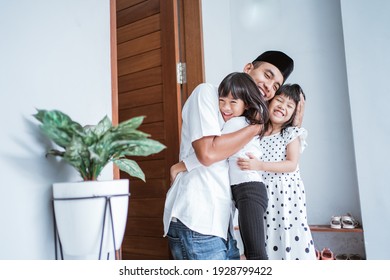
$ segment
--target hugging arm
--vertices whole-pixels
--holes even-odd
[[[208,166],[216,162],[226,159],[239,150],[251,140],[254,136],[258,134],[260,129],[263,128],[259,125],[249,125],[242,126],[239,121],[238,124],[232,120],[226,123],[222,131],[222,135],[218,136],[205,136],[193,142],[192,143],[195,153],[191,154],[178,163],[172,166],[170,170],[171,184],[179,172],[186,171],[190,171],[200,166]]]
[[[171,185],[179,172],[190,171],[202,165],[207,166],[227,158],[239,150],[246,144],[256,135],[257,135],[262,126],[259,125],[250,125],[235,132],[224,134],[220,136],[209,136],[203,137],[193,142],[193,146],[195,153],[190,155],[182,161],[177,163],[170,168],[170,175]]]
[[[249,159],[239,158],[237,162],[238,166],[243,170],[252,170],[273,172],[278,173],[287,172],[291,172],[295,171],[298,165],[300,154],[300,142],[299,138],[297,138],[287,145],[286,155],[286,159],[282,161],[274,162],[267,162],[261,161],[253,156],[252,154],[248,154]]]
[[[200,163],[206,166],[208,166],[216,162],[226,159],[235,153],[239,150],[251,140],[254,136],[258,135],[259,131],[262,127],[259,125],[249,125],[235,132],[224,134],[220,136],[209,136],[203,137],[193,142],[192,145],[195,151],[197,157]]]

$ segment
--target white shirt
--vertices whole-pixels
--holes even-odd
[[[200,166],[188,172],[183,172],[179,174],[167,194],[165,205],[163,223],[164,221],[164,236],[167,234],[172,218],[177,218],[189,228],[192,230],[203,234],[217,236],[227,239],[227,233],[230,219],[232,215],[232,199],[229,181],[228,168],[227,160],[223,160],[208,167]],[[180,155],[180,160],[185,158],[194,153],[192,142],[206,136],[220,136],[222,127],[224,122],[219,110],[218,92],[215,86],[208,84],[200,84],[192,93],[184,105],[182,112],[182,125]]]
[[[263,182],[261,172],[253,170],[242,170],[238,167],[237,162],[238,158],[248,158],[247,153],[253,154],[256,158],[260,160],[263,154],[261,148],[260,142],[260,138],[256,136],[247,144],[239,151],[228,158],[229,169],[229,173],[230,185],[234,185],[246,182],[250,182],[257,181]],[[242,117],[235,117],[226,122],[222,130],[222,134],[232,133],[241,129],[249,125],[247,122],[245,117],[241,116]],[[202,165],[198,160],[194,152],[193,154],[184,159],[182,159],[186,166],[187,171],[190,171]]]
[[[250,170],[241,170],[237,164],[238,158],[250,158],[245,154],[252,153],[256,158],[260,160],[262,153],[260,146],[260,139],[257,135],[247,144],[239,151],[228,158],[229,169],[230,185],[234,185],[239,184],[244,182],[263,181],[260,171]],[[245,117],[241,116],[242,117],[235,117],[227,121],[224,126],[222,132],[223,134],[230,133],[234,132],[245,127],[249,125],[247,122]]]

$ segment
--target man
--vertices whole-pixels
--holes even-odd
[[[250,125],[236,132],[222,135],[221,130],[224,122],[219,110],[217,88],[209,84],[202,84],[196,87],[184,105],[182,112],[182,125],[180,155],[180,160],[184,160],[188,172],[183,172],[179,174],[167,194],[164,215],[164,235],[168,235],[170,248],[174,259],[239,259],[239,251],[229,229],[232,213],[232,200],[229,180],[227,158],[236,152],[256,136],[261,128],[259,125]],[[251,63],[245,64],[244,71],[252,77],[266,100],[270,100],[274,96],[277,89],[282,85],[293,70],[293,60],[283,52],[277,51],[269,51],[260,55]],[[194,153],[202,166],[195,162],[191,161],[189,155]]]

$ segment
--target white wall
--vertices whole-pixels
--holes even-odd
[[[26,0],[11,1],[0,0],[0,118],[2,122],[2,131],[0,150],[0,170],[1,174],[0,193],[1,200],[0,207],[0,259],[54,259],[53,222],[51,204],[52,193],[51,186],[53,182],[81,180],[72,169],[51,158],[45,159],[45,151],[50,145],[37,128],[37,122],[32,116],[35,112],[35,108],[62,110],[82,124],[94,124],[106,114],[111,117],[110,35],[109,0],[69,0],[65,1],[41,0],[32,1]],[[107,168],[101,178],[106,179],[112,178],[112,169]]]
[[[385,0],[366,1],[340,0],[329,0],[325,1],[317,0],[242,0],[218,1],[218,7],[213,1],[202,0],[206,75],[206,81],[218,84],[228,72],[243,70],[243,66],[262,52],[271,49],[283,50],[295,59],[295,69],[288,82],[301,84],[307,96],[307,103],[303,126],[309,130],[308,146],[301,158],[300,167],[306,190],[309,224],[328,224],[332,215],[338,215],[350,212],[364,223],[365,239],[367,258],[373,259],[377,258],[390,259],[385,237],[389,231],[389,207],[387,202],[390,195],[390,188],[386,187],[388,168],[388,151],[384,142],[389,132],[389,118],[385,115],[387,102],[389,98],[389,85],[385,84],[388,74],[389,56],[386,52],[389,48],[389,5]],[[214,38],[208,34],[208,28],[220,31]],[[231,39],[230,47],[225,40],[218,41],[222,34]],[[367,132],[374,134],[376,140],[366,136]],[[379,94],[379,99],[367,99]],[[207,59],[212,57],[213,61],[211,66]],[[218,65],[218,61],[223,61],[223,65]],[[230,25],[225,24],[229,17]],[[225,49],[231,51],[227,56]],[[212,74],[207,70],[212,67]],[[341,6],[343,11],[343,19],[341,15]],[[228,67],[230,61],[232,67]]]
[[[230,15],[225,13],[225,8],[215,8],[211,1],[203,0],[203,7],[206,80],[216,84],[230,71],[241,71],[246,63],[251,61],[264,51],[271,49],[283,50],[295,59],[295,69],[288,81],[301,84],[307,96],[307,103],[303,126],[309,130],[308,147],[302,156],[300,165],[307,192],[308,208],[308,219],[311,224],[327,224],[331,216],[350,212],[360,219],[360,211],[353,143],[342,30],[339,0],[327,1],[299,0],[292,1],[284,0],[277,1],[265,0],[236,0],[224,1],[225,5],[230,5]],[[230,25],[218,26],[231,40],[231,54],[220,53],[220,49],[229,49],[224,41],[220,42],[207,35],[208,29],[207,23],[213,19],[214,26],[224,21],[230,17]],[[213,57],[214,61],[231,60],[232,68],[218,68],[218,63],[213,63],[212,75],[208,74],[208,57]]]
[[[390,151],[388,147],[390,132],[390,120],[387,106],[390,102],[390,85],[388,81],[390,60],[390,19],[388,14],[390,10],[390,2],[385,0],[366,1],[362,0],[341,0],[348,81],[351,104],[352,119],[357,168],[362,211],[365,228],[366,252],[370,259],[390,259],[389,247],[390,215],[390,189],[388,181]]]
[[[202,0],[202,9],[204,52],[205,75],[207,82],[209,82],[217,85],[228,73],[230,73],[233,66],[232,56],[233,52],[232,47],[231,29],[230,6],[226,0]]]

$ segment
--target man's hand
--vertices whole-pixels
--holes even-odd
[[[303,120],[305,105],[305,100],[303,95],[301,92],[300,96],[300,100],[297,106],[296,116],[295,117],[293,123],[293,125],[297,127],[301,127]]]

